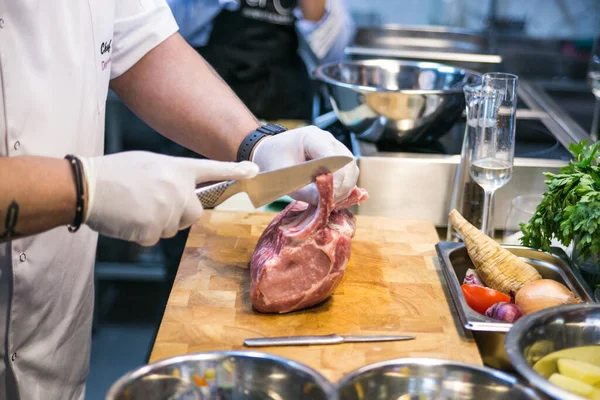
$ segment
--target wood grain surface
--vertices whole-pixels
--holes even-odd
[[[458,321],[435,256],[434,246],[439,240],[433,225],[428,222],[364,216],[357,216],[357,231],[352,243],[351,257],[342,282],[330,299],[310,309],[283,315],[263,314],[254,311],[250,302],[248,262],[260,235],[276,214],[227,211],[207,211],[191,230],[149,362],[187,353],[218,350],[244,349],[244,338],[272,336],[338,334],[407,334],[416,336],[415,340],[398,342],[356,343],[322,346],[267,347],[256,349],[292,359],[313,367],[334,382],[352,370],[377,361],[406,357],[422,357],[445,358],[481,365],[482,361],[472,337],[466,337]]]

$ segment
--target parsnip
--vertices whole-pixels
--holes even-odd
[[[450,221],[453,227],[459,232],[462,237],[468,252],[469,256],[476,268],[477,274],[487,286],[507,294],[513,293],[516,294],[521,287],[530,282],[542,278],[535,268],[521,260],[516,256],[507,250],[503,248],[495,241],[476,228],[463,218],[461,214],[456,210],[452,210],[449,215]]]

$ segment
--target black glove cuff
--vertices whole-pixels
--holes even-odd
[[[253,131],[244,138],[238,149],[237,156],[237,162],[245,161],[249,161],[253,150],[256,145],[263,137],[275,135],[282,132],[286,131],[287,129],[281,125],[275,124],[266,124]]]

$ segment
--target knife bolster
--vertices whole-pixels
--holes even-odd
[[[218,183],[207,187],[203,187],[196,190],[196,194],[204,209],[210,209],[220,204],[235,194],[239,192],[239,181],[232,180]]]

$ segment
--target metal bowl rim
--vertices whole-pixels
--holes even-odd
[[[342,387],[346,385],[356,378],[369,372],[388,367],[398,367],[414,365],[425,366],[450,366],[463,368],[469,370],[481,372],[485,374],[490,375],[528,395],[532,399],[541,399],[533,389],[522,383],[515,377],[498,370],[483,366],[479,366],[449,359],[415,357],[417,358],[401,358],[382,361],[366,365],[344,376],[336,385],[339,393]]]
[[[519,338],[522,332],[527,332],[536,322],[548,319],[569,311],[578,310],[600,309],[600,304],[590,303],[583,303],[581,304],[572,304],[543,309],[533,313],[524,316],[516,321],[505,337],[505,350],[510,361],[518,373],[520,374],[539,390],[549,395],[558,396],[562,399],[567,400],[579,400],[582,398],[552,384],[546,379],[542,377],[534,371],[532,367],[527,363],[519,350]]]
[[[316,383],[323,389],[328,399],[338,399],[337,388],[328,380],[324,376],[314,369],[306,365],[290,359],[263,352],[253,351],[212,351],[208,352],[200,352],[181,355],[168,358],[144,365],[128,372],[116,381],[110,388],[106,396],[107,400],[115,399],[126,385],[144,376],[153,370],[170,366],[186,361],[195,361],[216,360],[224,358],[233,357],[268,360],[282,364],[289,368],[298,370],[307,374],[314,378]]]
[[[334,61],[320,65],[314,69],[313,74],[316,79],[328,84],[353,90],[360,91],[378,93],[399,93],[419,95],[433,95],[438,94],[447,95],[463,93],[463,88],[449,89],[445,90],[441,89],[432,90],[418,89],[401,89],[395,90],[372,86],[368,86],[351,84],[338,81],[327,76],[323,71],[331,66],[340,65],[377,66],[380,62],[391,63],[402,66],[402,65],[419,67],[425,65],[435,68],[443,67],[452,68],[454,72],[461,71],[467,76],[472,76],[481,78],[482,74],[470,69],[462,68],[448,64],[425,61],[411,61],[381,58],[373,59],[349,61]]]

